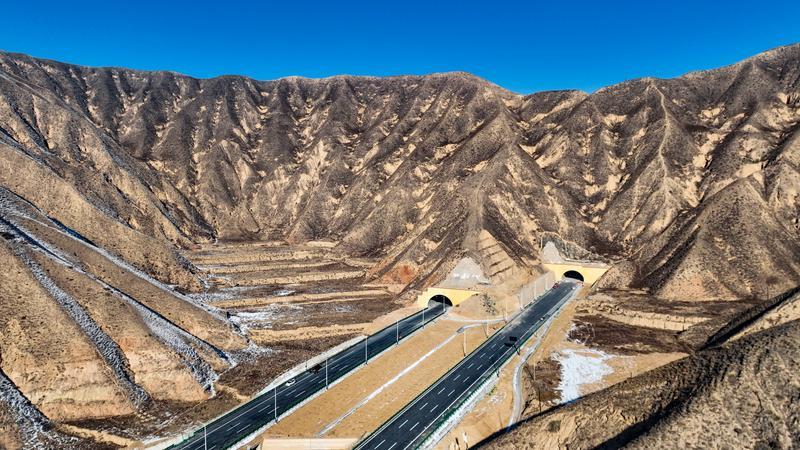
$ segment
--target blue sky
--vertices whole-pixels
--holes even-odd
[[[7,2],[3,7],[4,22],[0,30],[0,49],[85,65],[171,70],[198,77],[239,74],[265,80],[292,75],[321,77],[339,74],[374,75],[420,74],[449,71],[468,71],[513,91],[524,93],[553,89],[580,89],[588,91],[640,76],[673,77],[689,71],[723,66],[776,46],[800,42],[800,2],[745,2],[734,0],[713,5],[709,2],[585,2],[551,1],[539,4],[532,2],[471,1],[339,2],[240,2],[188,3],[140,1],[132,2]]]

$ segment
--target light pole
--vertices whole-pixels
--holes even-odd
[[[204,435],[204,449],[207,449],[207,431],[205,423],[203,427]]]

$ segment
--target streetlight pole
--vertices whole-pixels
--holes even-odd
[[[205,423],[203,427],[204,435],[204,449],[207,449],[207,431]]]

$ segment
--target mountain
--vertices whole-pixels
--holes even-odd
[[[579,448],[795,448],[800,442],[799,414],[795,405],[800,394],[798,369],[800,363],[800,297],[797,287],[771,300],[769,309],[755,308],[740,317],[735,327],[725,327],[719,336],[689,356],[523,421],[508,433],[489,439],[476,447],[484,449]]]
[[[198,298],[209,283],[183,254],[203,243],[238,241],[332,242],[342,254],[378,259],[368,272],[368,279],[403,282],[404,296],[439,279],[464,255],[472,256],[494,281],[515,271],[539,271],[539,240],[546,235],[610,261],[614,266],[597,285],[600,289],[635,288],[667,301],[767,299],[800,283],[800,44],[763,53],[731,66],[666,80],[648,78],[629,81],[593,92],[559,91],[520,96],[466,73],[380,78],[341,76],[318,80],[299,78],[259,81],[237,76],[197,79],[173,73],[75,66],[14,53],[0,53],[0,257],[8,275],[0,284],[0,386],[0,398],[16,416],[31,419],[13,429],[32,430],[43,423],[107,417],[113,410],[133,414],[150,402],[197,402],[215,394],[214,381],[252,348],[247,333]],[[483,251],[489,238],[509,256],[510,263],[496,266]]]

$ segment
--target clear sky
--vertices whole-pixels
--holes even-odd
[[[84,65],[171,70],[202,78],[234,73],[267,80],[292,75],[322,77],[339,74],[370,75],[422,74],[449,71],[468,71],[518,93],[575,88],[590,91],[628,79],[644,76],[673,77],[689,71],[723,66],[768,49],[800,41],[800,1],[743,1],[711,2],[697,1],[576,2],[553,0],[547,2],[455,1],[372,1],[366,2],[326,1],[239,2],[229,1],[180,3],[167,0],[80,2],[46,0],[34,3],[20,0],[4,2],[0,30],[0,49]]]

